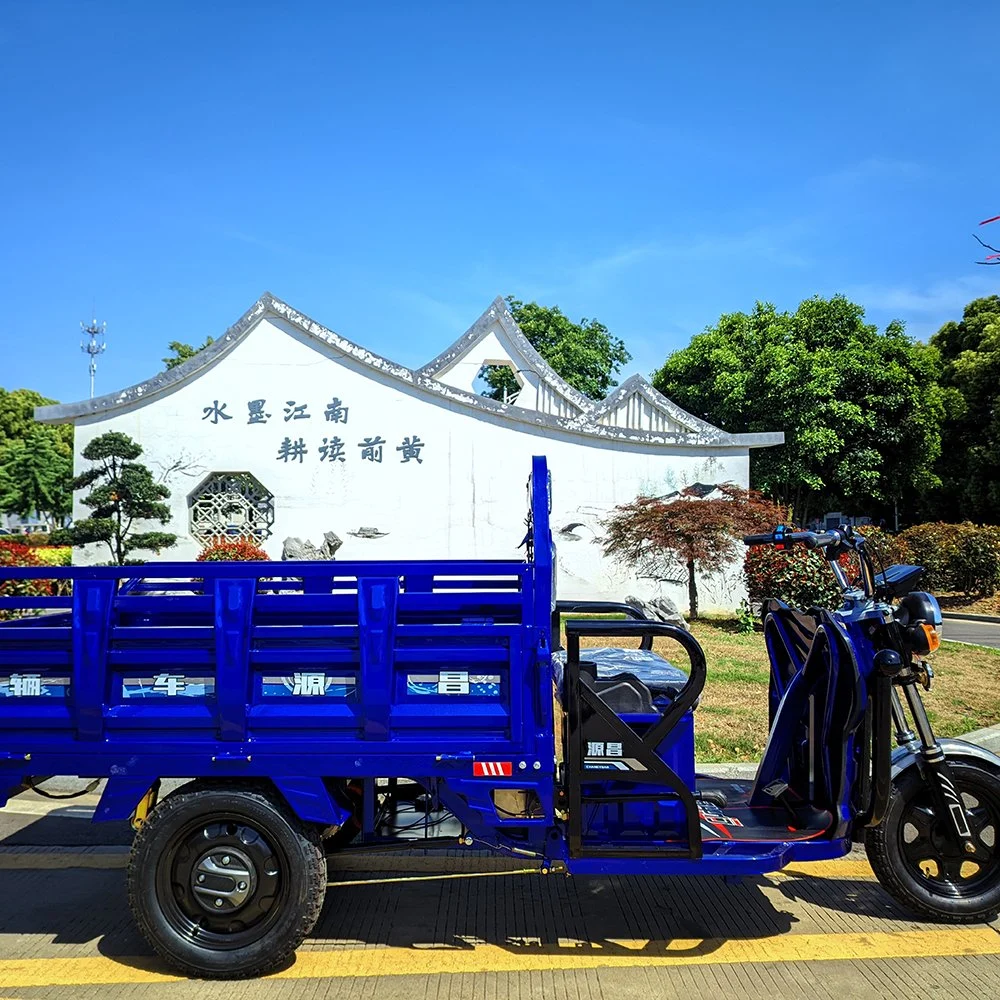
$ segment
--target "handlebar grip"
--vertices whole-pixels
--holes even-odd
[[[833,530],[820,533],[814,533],[815,543],[816,547],[826,547],[830,545],[836,545],[844,540],[843,534],[838,530]]]
[[[749,546],[767,544],[772,544],[774,541],[774,536],[770,533],[764,534],[753,534],[744,536],[743,541],[744,545]]]

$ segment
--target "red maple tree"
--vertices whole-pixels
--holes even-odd
[[[602,541],[605,553],[641,570],[659,562],[685,570],[687,575],[690,618],[698,615],[697,572],[717,572],[743,552],[740,543],[742,535],[770,530],[786,518],[787,511],[758,493],[746,490],[732,483],[724,483],[715,487],[712,495],[703,498],[701,490],[688,487],[669,497],[639,497],[630,503],[617,507],[605,521],[606,536]]]

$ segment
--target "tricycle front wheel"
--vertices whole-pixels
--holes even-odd
[[[216,978],[239,978],[261,975],[280,966],[288,960],[318,919],[325,893],[326,867],[318,830],[300,822],[268,787],[234,784],[184,787],[158,804],[135,837],[128,870],[128,900],[138,926],[153,948],[167,961],[188,975]]]
[[[878,881],[903,906],[919,915],[952,922],[977,922],[993,918],[1000,909],[1000,778],[993,772],[969,763],[949,762],[949,769],[962,799],[978,844],[986,853],[976,861],[969,860],[950,833],[948,818],[937,814],[931,793],[917,766],[908,767],[894,782],[884,822],[866,832],[865,848]]]

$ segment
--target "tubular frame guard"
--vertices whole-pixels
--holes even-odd
[[[560,617],[564,614],[574,613],[585,614],[596,614],[619,613],[629,618],[645,622],[653,620],[647,618],[635,607],[626,603],[602,601],[587,601],[557,600],[553,614],[552,636],[558,639],[560,628]],[[653,637],[652,633],[643,634],[640,646],[643,650],[651,650]]]
[[[688,632],[674,625],[646,620],[621,622],[571,620],[566,623],[567,653],[565,676],[568,723],[567,755],[568,843],[570,857],[607,857],[608,847],[588,848],[583,843],[582,793],[584,760],[583,712],[584,707],[619,737],[624,745],[647,766],[648,771],[630,773],[630,780],[669,786],[683,805],[687,830],[687,846],[674,849],[655,845],[611,849],[614,856],[701,858],[703,853],[698,805],[691,790],[655,751],[663,739],[684,715],[693,707],[703,690],[707,676],[706,657],[697,640]],[[596,693],[580,682],[580,637],[623,638],[648,637],[651,646],[653,636],[669,637],[683,646],[689,657],[691,672],[687,682],[660,720],[641,737],[602,702]],[[635,794],[603,796],[600,801],[636,801]],[[660,792],[655,798],[666,797]]]

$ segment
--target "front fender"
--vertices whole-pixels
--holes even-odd
[[[964,760],[986,766],[1000,775],[1000,756],[980,746],[958,739],[945,738],[938,741],[945,755],[947,760]],[[893,753],[891,759],[891,776],[894,781],[900,773],[918,762],[920,750],[919,743],[915,742],[897,748]]]

